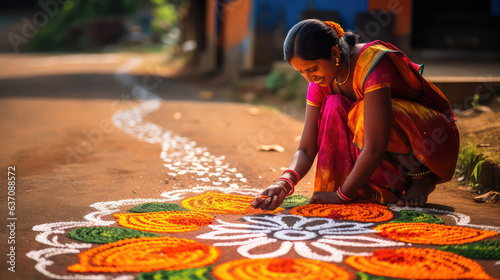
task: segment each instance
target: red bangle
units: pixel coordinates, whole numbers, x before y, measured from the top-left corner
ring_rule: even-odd
[[[282,174],[282,176],[286,173],[288,172],[293,174],[295,176],[297,184],[300,180],[300,176],[296,171],[289,169],[287,170],[285,170]]]
[[[342,198],[347,201],[352,201],[353,199],[348,197],[342,193],[341,189],[340,185],[337,191],[338,193],[341,197]]]
[[[294,186],[295,186],[291,180],[287,178],[283,177],[282,177],[278,179],[279,180],[277,181],[282,180],[288,183],[289,185],[290,183],[291,189],[288,194],[285,195],[288,196],[289,196],[293,194],[294,190]]]

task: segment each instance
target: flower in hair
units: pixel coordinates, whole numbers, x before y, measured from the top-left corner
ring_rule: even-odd
[[[325,21],[325,23],[329,25],[329,26],[335,30],[339,38],[340,38],[344,37],[345,33],[342,27],[337,23],[333,21]]]

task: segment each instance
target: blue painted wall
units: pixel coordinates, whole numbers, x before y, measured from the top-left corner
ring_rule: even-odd
[[[355,26],[355,17],[357,13],[368,11],[368,0],[352,0],[348,1],[328,0],[253,0],[251,29],[258,29],[263,28],[268,29],[277,28],[284,23],[286,31],[287,31],[300,20],[300,13],[306,10],[312,9],[319,10],[335,10],[339,12],[343,23],[343,28],[353,30]]]
[[[492,0],[491,7],[492,15],[499,16],[500,16],[500,0]]]

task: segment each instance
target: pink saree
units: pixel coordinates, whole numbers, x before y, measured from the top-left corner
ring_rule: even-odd
[[[412,152],[416,159],[425,165],[439,178],[438,183],[445,182],[451,179],[455,169],[459,145],[459,134],[454,122],[455,117],[448,101],[438,88],[423,78],[419,72],[420,66],[413,63],[400,51],[392,45],[379,41],[375,41],[364,46],[358,59],[354,73],[354,87],[358,100],[353,101],[342,95],[331,93],[330,88],[323,88],[314,83],[309,85],[307,104],[321,108],[318,120],[318,136],[317,140],[318,152],[314,191],[332,192],[342,185],[352,170],[357,158],[363,149],[364,135],[364,94],[384,87],[391,87],[393,116],[387,153],[406,154]],[[407,180],[389,160],[383,160],[366,184],[356,193],[355,199],[369,200],[379,203],[389,203],[397,201],[407,188]],[[417,100],[405,99],[408,92],[413,90],[425,93]]]

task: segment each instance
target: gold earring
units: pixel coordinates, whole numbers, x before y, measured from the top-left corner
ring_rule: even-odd
[[[339,66],[339,59],[337,57],[336,62],[336,66]]]

